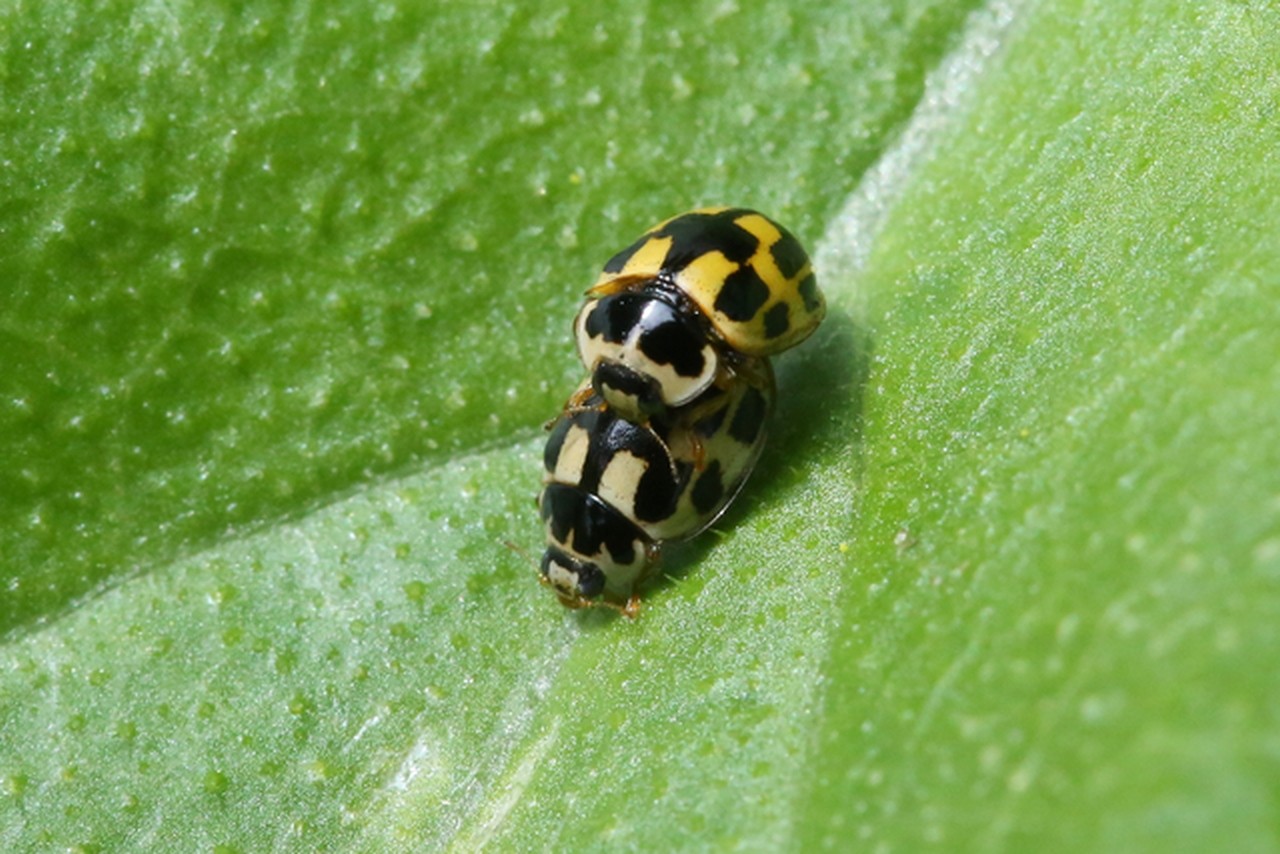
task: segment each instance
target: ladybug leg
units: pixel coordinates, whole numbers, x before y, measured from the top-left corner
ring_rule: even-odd
[[[592,386],[585,384],[577,389],[570,397],[566,406],[571,409],[581,409],[586,408],[585,404],[592,394],[593,390]]]
[[[547,577],[539,574],[538,580],[541,585],[552,589],[561,605],[570,610],[576,610],[589,607],[598,604],[577,596],[570,597],[562,594]]]
[[[624,604],[602,600],[596,604],[606,607],[616,611],[630,620],[638,619],[641,605],[641,597],[637,589],[642,582],[653,573],[661,557],[661,544],[649,541],[645,546],[645,555],[646,563],[644,571],[636,581],[635,585]]]
[[[701,471],[704,466],[706,450],[703,439],[695,430],[680,431],[675,437],[669,437],[665,439],[661,435],[654,434],[654,438],[659,442],[670,458],[677,461],[691,460],[696,470]]]
[[[594,601],[584,601],[579,605],[572,607],[584,607],[601,608],[614,611],[630,620],[635,620],[638,616],[640,604],[640,595],[634,592],[628,597],[627,603],[623,604],[603,599]]]
[[[695,471],[700,472],[704,470],[706,462],[706,448],[702,438],[699,434],[693,433],[690,437],[690,443],[691,457]]]
[[[707,442],[717,430],[714,421],[724,417],[724,410],[730,403],[728,399],[719,396],[693,408],[684,418],[690,428],[679,432],[679,447],[671,449],[676,457],[689,460],[697,473],[705,469],[708,450]]]
[[[633,592],[629,597],[625,606],[621,609],[621,613],[629,619],[634,620],[638,618],[640,606],[640,598],[638,593]]]
[[[587,401],[594,395],[594,388],[589,381],[583,383],[570,397],[564,407],[563,416],[571,417],[579,412],[605,409],[606,405],[603,401],[588,405]]]
[[[734,379],[740,378],[746,381],[748,385],[763,390],[767,390],[771,393],[775,383],[772,369],[767,359],[758,357],[739,357],[731,363],[726,365],[717,378],[717,383],[723,388],[727,387]]]

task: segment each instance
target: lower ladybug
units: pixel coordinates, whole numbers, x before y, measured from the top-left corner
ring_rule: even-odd
[[[573,609],[602,604],[634,617],[638,610],[637,584],[653,569],[663,543],[692,537],[713,523],[739,492],[755,464],[765,439],[765,422],[775,403],[773,372],[766,359],[747,359],[682,409],[641,422],[626,420],[586,382],[552,426],[544,455],[544,485],[539,502],[548,544],[540,566],[541,580],[553,589],[563,604]]]

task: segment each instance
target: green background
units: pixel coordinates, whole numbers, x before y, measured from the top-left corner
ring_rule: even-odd
[[[0,848],[110,850],[733,848],[1256,850],[1280,845],[1280,199],[1280,10],[1264,2],[732,2],[591,6],[563,2],[309,5],[305,3],[38,4],[7,0],[0,12]],[[766,452],[746,492],[711,534],[669,549],[638,621],[564,612],[534,581],[541,430],[580,378],[567,327],[599,264],[655,221],[714,202],[760,207],[809,244],[832,312],[813,339],[777,361],[781,399]]]

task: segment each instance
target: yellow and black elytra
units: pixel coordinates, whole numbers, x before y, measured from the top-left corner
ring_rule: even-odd
[[[544,456],[544,486],[539,502],[548,542],[540,576],[566,606],[608,605],[633,616],[638,608],[636,586],[654,566],[663,542],[693,537],[717,519],[744,485],[763,447],[766,421],[776,399],[769,357],[806,339],[823,318],[826,309],[806,251],[788,231],[764,215],[748,209],[721,207],[692,211],[659,224],[607,263],[574,322],[578,351],[590,373],[553,424]]]
[[[591,373],[595,390],[624,416],[639,421],[661,410],[685,406],[718,379],[723,382],[743,357],[767,357],[787,349],[808,337],[821,321],[826,309],[807,253],[793,235],[768,217],[750,209],[722,207],[691,211],[657,225],[606,264],[576,320],[575,331],[580,357]]]
[[[625,603],[628,614],[636,610],[635,586],[656,563],[662,543],[692,537],[714,522],[738,494],[757,459],[765,440],[765,417],[774,405],[773,373],[766,364],[724,389],[714,386],[698,399],[696,408],[673,420],[658,416],[640,424],[623,418],[585,385],[575,397],[582,403],[566,410],[552,426],[544,454],[544,488],[539,502],[549,544],[540,567],[544,579],[568,607],[584,607],[603,597],[602,602]]]

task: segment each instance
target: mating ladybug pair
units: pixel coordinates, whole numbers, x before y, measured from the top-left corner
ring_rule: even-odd
[[[573,325],[579,354],[590,374],[552,425],[544,456],[544,487],[539,501],[548,543],[541,565],[541,578],[567,607],[608,606],[634,617],[638,609],[637,585],[656,561],[662,542],[695,536],[714,522],[738,493],[759,457],[776,394],[769,358],[809,337],[826,313],[807,252],[787,230],[761,213],[741,208],[707,208],[679,215],[656,226],[606,264]]]

